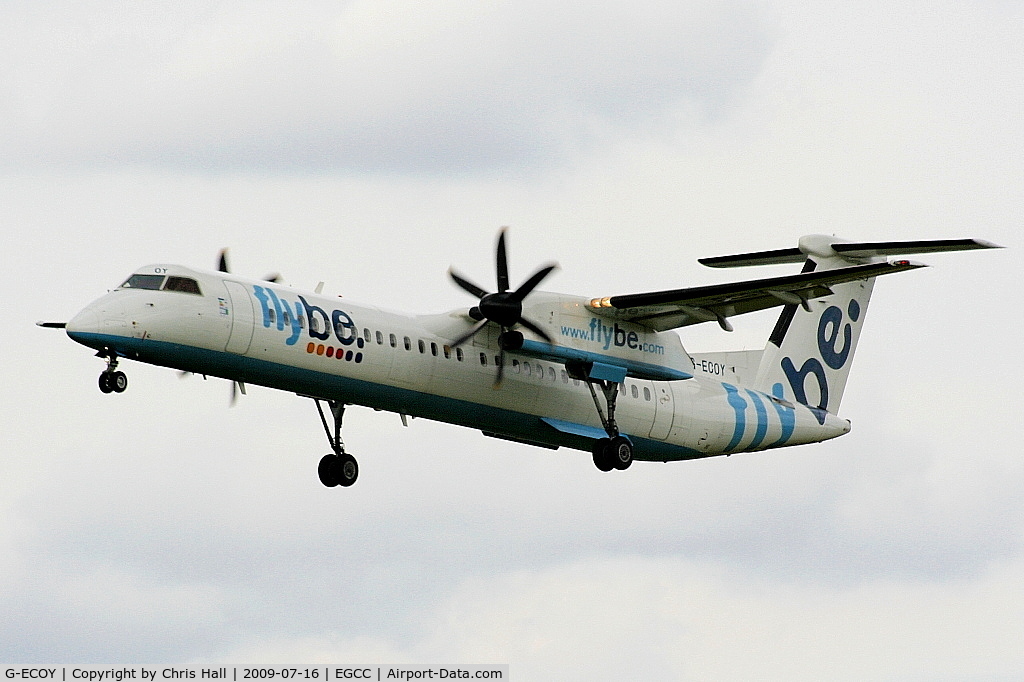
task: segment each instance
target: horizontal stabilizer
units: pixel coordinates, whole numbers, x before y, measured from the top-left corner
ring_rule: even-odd
[[[705,266],[719,268],[801,263],[805,260],[806,256],[798,247],[715,257],[699,258],[698,262]]]
[[[875,242],[847,242],[837,239],[829,245],[836,254],[851,259],[856,259],[953,251],[998,248],[1003,248],[998,245],[983,240],[975,239],[924,240]],[[799,248],[788,248],[697,259],[704,266],[720,268],[783,264],[802,263],[808,254]]]
[[[995,244],[983,240],[971,239],[951,239],[947,240],[932,240],[848,243],[835,243],[831,246],[836,252],[846,257],[859,258],[879,257],[981,249],[1003,248]]]

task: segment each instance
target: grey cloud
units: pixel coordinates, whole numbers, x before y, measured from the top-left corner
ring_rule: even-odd
[[[680,116],[719,117],[758,72],[770,43],[764,20],[750,3],[648,3],[596,8],[587,3],[471,3],[460,0],[428,5],[397,0],[384,3],[352,2],[340,9],[234,5],[199,12],[189,21],[137,11],[125,17],[99,6],[91,20],[77,19],[60,6],[56,23],[7,9],[8,26],[20,24],[21,39],[5,51],[11,69],[0,80],[8,104],[0,113],[8,122],[0,146],[8,169],[34,165],[107,166],[130,165],[183,167],[199,170],[246,169],[457,173],[556,163],[619,135],[643,135]]]

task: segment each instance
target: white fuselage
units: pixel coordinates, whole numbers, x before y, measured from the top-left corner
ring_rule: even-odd
[[[449,345],[474,323],[464,311],[428,316],[408,316],[267,282],[169,265],[156,265],[138,270],[139,274],[192,279],[198,284],[199,292],[153,288],[118,288],[88,306],[67,324],[67,332],[75,341],[131,359],[327,399],[472,427],[495,436],[548,447],[564,446],[587,450],[604,432],[587,382],[571,379],[562,363],[525,352],[507,352],[504,381],[498,389],[493,388],[499,351],[497,329],[493,324],[458,349]],[[633,441],[636,460],[678,460],[821,441],[849,432],[848,421],[735,384],[705,371],[689,357],[675,332],[659,332],[597,316],[583,298],[535,291],[528,300],[526,314],[549,333],[558,348],[630,368],[630,376],[690,376],[676,381],[627,378],[620,386],[616,415],[620,431]]]

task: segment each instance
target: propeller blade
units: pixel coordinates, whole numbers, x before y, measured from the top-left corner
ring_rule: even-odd
[[[503,293],[509,290],[509,279],[506,248],[505,241],[505,235],[507,228],[502,228],[499,234],[499,238],[496,253],[496,268],[498,292]]]
[[[471,330],[451,342],[451,347],[457,347],[468,341],[487,325],[487,320],[482,320],[474,325]]]
[[[492,386],[492,388],[496,390],[500,388],[503,382],[505,361],[505,353],[504,349],[500,349],[498,359],[498,367],[495,380]]]
[[[227,262],[227,248],[222,248],[219,254],[218,263],[218,271],[226,273],[229,273],[229,270]]]
[[[246,395],[246,391],[245,384],[240,381],[231,381],[231,388],[230,407],[234,407],[237,400],[237,398],[239,391],[242,395]]]
[[[511,299],[521,303],[533,290],[537,286],[553,271],[558,268],[558,264],[553,264],[543,267],[536,272],[511,295]]]
[[[518,323],[524,326],[545,340],[548,344],[554,345],[554,342],[547,332],[537,325],[526,318],[520,317]]]
[[[449,269],[449,275],[454,282],[464,290],[478,298],[482,298],[488,294],[488,292],[456,273],[453,269]]]

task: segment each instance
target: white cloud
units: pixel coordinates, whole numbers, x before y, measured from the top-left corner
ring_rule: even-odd
[[[355,661],[381,663],[466,661],[511,664],[511,674],[526,679],[717,679],[858,680],[868,678],[923,679],[1010,679],[1024,671],[1024,660],[1016,644],[1024,634],[1021,618],[1024,600],[1017,578],[1020,565],[1000,566],[973,581],[925,585],[881,580],[843,589],[772,584],[710,564],[626,557],[621,559],[567,564],[540,571],[521,571],[463,583],[423,618],[421,633],[409,641],[347,636],[339,631],[315,637],[262,641],[223,653],[220,659],[264,662]]]

